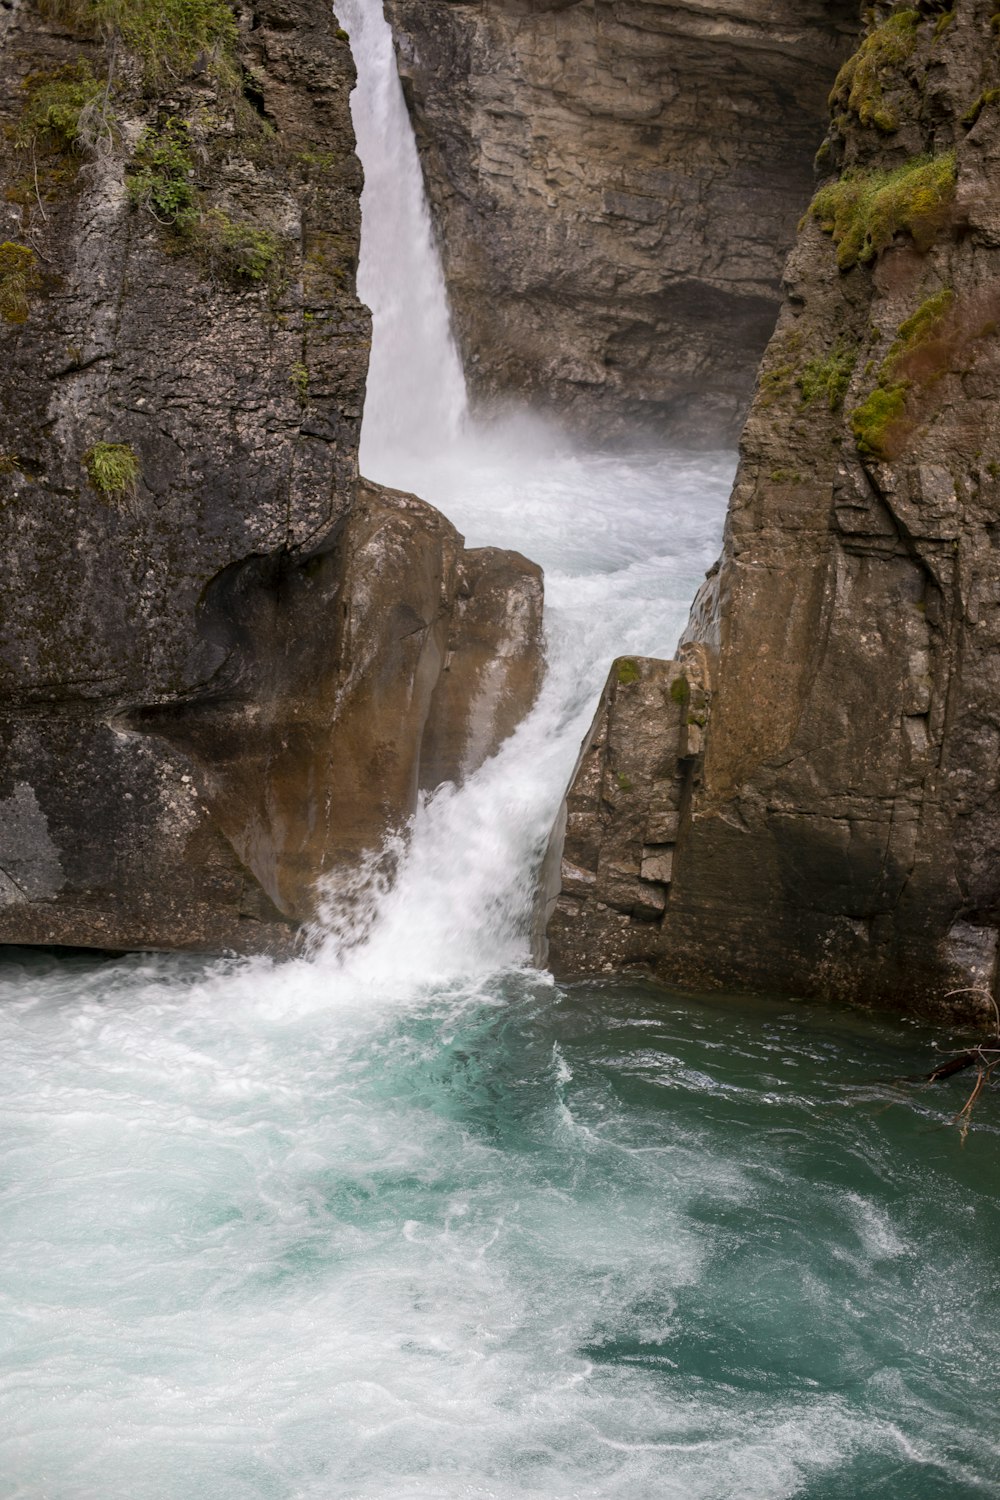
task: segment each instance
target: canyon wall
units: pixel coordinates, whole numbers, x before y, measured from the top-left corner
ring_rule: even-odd
[[[838,78],[824,157],[829,175],[807,211],[785,275],[786,299],[757,384],[719,562],[696,600],[685,642],[675,663],[619,661],[611,677],[550,852],[549,950],[557,973],[636,967],[696,988],[747,986],[928,1009],[991,1009],[1000,922],[1000,456],[1000,80],[998,22],[991,0],[875,7],[863,45]]]
[[[483,405],[518,397],[555,413],[592,439],[635,438],[638,430],[707,445],[734,439],[752,391],[753,375],[779,311],[781,267],[813,183],[812,160],[824,130],[827,92],[858,28],[858,0],[476,0],[386,0],[443,256],[456,330],[473,396]]]
[[[370,339],[370,316],[355,296],[361,178],[347,102],[355,76],[348,43],[323,0],[270,0],[234,7],[216,0],[123,6],[108,0],[6,0],[0,13],[3,153],[0,219],[0,525],[7,572],[0,625],[0,942],[284,951],[315,908],[315,881],[358,859],[412,812],[419,787],[464,774],[508,732],[538,685],[541,590],[539,571],[515,555],[465,551],[456,531],[424,502],[357,483],[357,451]]]

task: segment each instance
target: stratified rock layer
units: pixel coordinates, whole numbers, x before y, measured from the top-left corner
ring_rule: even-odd
[[[734,434],[750,396],[754,370],[775,323],[781,266],[812,184],[812,159],[824,128],[826,94],[857,28],[857,0],[650,0],[572,0],[540,4],[517,0],[386,0],[443,253],[456,330],[474,393],[486,401],[515,395],[555,410],[593,437],[635,432],[636,426],[709,443]]]
[[[564,974],[635,964],[692,986],[748,986],[931,1009],[991,1007],[1000,920],[1000,431],[995,418],[1000,387],[1000,131],[998,51],[992,4],[958,0],[953,9],[880,7],[863,50],[839,81],[828,158],[840,166],[839,186],[818,196],[787,269],[787,300],[767,355],[745,435],[721,561],[695,602],[685,650],[675,665],[641,664],[604,699],[592,739],[610,770],[632,749],[641,760],[630,790],[597,796],[595,836],[574,830],[573,813],[591,797],[587,756],[571,791],[562,890],[549,928],[553,965]],[[679,814],[662,914],[654,919],[634,895],[668,783]],[[691,713],[653,700],[675,682]],[[691,757],[690,729],[706,736],[703,752]]]
[[[371,323],[355,292],[361,176],[347,104],[355,73],[346,39],[321,0],[270,0],[238,8],[239,31],[226,69],[204,55],[153,80],[138,57],[64,18],[86,16],[86,4],[36,7],[20,0],[3,8],[2,107],[7,130],[0,215],[0,521],[6,570],[0,626],[0,942],[281,951],[315,909],[315,881],[379,843],[414,810],[419,785],[462,774],[489,754],[531,700],[538,678],[539,570],[509,554],[464,553],[460,536],[429,505],[357,483],[357,450]],[[106,80],[114,67],[103,112],[74,143],[28,115],[37,102]],[[497,666],[484,705],[447,693],[449,652],[473,691],[493,646],[512,667]],[[93,460],[105,443],[135,471],[102,488]],[[157,198],[127,188],[151,161],[141,141],[154,141]],[[171,205],[195,192],[196,231],[171,220]],[[422,774],[421,745],[430,723],[435,745]],[[177,143],[191,165],[171,164]]]

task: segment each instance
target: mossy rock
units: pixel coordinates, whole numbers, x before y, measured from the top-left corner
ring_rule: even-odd
[[[886,99],[884,89],[887,76],[898,70],[909,58],[915,49],[920,19],[918,10],[908,8],[896,12],[864,40],[858,50],[841,68],[830,96],[830,105],[854,115],[862,125],[871,125],[886,135],[899,129],[901,122],[898,112]]]
[[[623,658],[618,661],[616,668],[618,684],[622,686],[631,686],[640,680],[641,674],[638,664],[633,658]]]
[[[950,220],[956,184],[956,158],[954,150],[935,156],[914,158],[894,170],[869,173],[850,172],[817,192],[809,210],[837,246],[837,263],[843,271],[859,263],[868,263],[891,244],[897,232],[909,233],[919,251],[926,252]]]

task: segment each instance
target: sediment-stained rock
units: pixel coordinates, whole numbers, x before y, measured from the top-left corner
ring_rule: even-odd
[[[710,444],[736,434],[778,309],[780,270],[813,181],[812,160],[824,128],[826,95],[859,24],[857,0],[581,0],[540,4],[517,0],[386,0],[442,250],[458,339],[474,394],[485,403],[513,396],[556,411],[591,437],[635,436],[636,428]]]
[[[355,506],[329,551],[303,561],[282,556],[239,565],[214,583],[205,605],[204,629],[231,637],[225,666],[200,701],[142,715],[142,727],[187,753],[209,813],[280,912],[304,922],[316,914],[316,882],[325,876],[350,887],[365,854],[378,852],[388,832],[401,830],[416,808],[418,789],[461,780],[493,753],[532,705],[541,677],[542,582],[539,568],[514,554],[481,548],[467,553],[455,528],[423,500],[361,481]]]
[[[1000,922],[1000,555],[995,544],[1000,502],[1000,339],[1000,224],[1000,74],[991,4],[960,0],[953,6],[877,7],[863,48],[838,81],[827,159],[839,172],[817,195],[786,271],[787,300],[767,354],[746,430],[721,561],[696,602],[688,635],[705,649],[712,693],[703,754],[688,761],[668,898],[655,925],[633,915],[612,964],[636,959],[665,979],[697,987],[751,987],[927,1009],[991,1009]],[[605,855],[650,813],[652,792],[644,782],[641,809],[607,805],[587,888],[563,878],[573,917],[551,925],[553,965],[562,973],[599,969],[610,895]],[[626,689],[608,700],[601,735],[609,745],[632,739]],[[655,710],[664,765],[679,761],[676,714]]]

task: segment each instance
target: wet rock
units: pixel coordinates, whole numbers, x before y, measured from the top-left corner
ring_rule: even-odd
[[[858,28],[857,0],[774,0],[763,7],[744,0],[644,0],[612,5],[596,0],[542,5],[506,0],[467,5],[445,0],[386,0],[442,250],[457,333],[473,391],[485,403],[516,397],[556,411],[591,438],[634,434],[637,427],[701,443],[734,436],[751,395],[754,370],[775,323],[781,267],[812,184],[812,160],[823,133],[829,88]]]
[[[202,57],[187,76],[174,55],[166,83],[152,84],[135,57],[115,52],[114,126],[93,148],[36,143],[37,182],[27,148],[7,150],[0,166],[0,340],[0,524],[6,568],[0,624],[0,942],[284,952],[314,908],[314,882],[336,863],[354,860],[411,812],[419,785],[469,770],[507,733],[534,692],[541,592],[538,571],[506,555],[464,553],[460,536],[427,505],[357,484],[357,451],[371,323],[355,292],[361,179],[348,107],[354,63],[326,2],[277,0],[242,10],[230,75],[215,75]],[[1,123],[16,136],[38,79],[105,77],[111,55],[98,38],[20,1],[3,9]],[[187,158],[171,189],[195,195],[194,234],[133,202],[140,140],[169,121]],[[93,476],[95,451],[125,464],[123,481],[102,487]],[[443,687],[449,655],[475,703]],[[420,749],[430,723],[437,738],[423,774]]]
[[[1000,184],[1000,78],[988,7],[969,2],[947,13],[929,5],[894,18],[877,8],[869,50],[884,46],[886,21],[906,34],[876,78],[892,130],[875,124],[863,99],[839,97],[826,157],[846,178],[878,190],[888,172],[923,172],[920,218],[888,220],[852,255],[849,213],[838,229],[822,201],[806,215],[786,274],[789,294],[763,365],[728,516],[723,553],[693,607],[687,641],[700,644],[713,679],[710,712],[689,738],[666,907],[658,921],[638,929],[611,859],[640,875],[639,842],[654,847],[652,778],[637,778],[640,806],[601,795],[583,865],[598,875],[585,895],[575,877],[565,879],[550,922],[553,961],[562,974],[639,961],[665,980],[695,987],[747,987],[920,1009],[991,1011],[1000,920],[1000,558],[995,537],[1000,484],[998,286],[1000,245],[990,224]],[[623,691],[606,700],[600,739],[620,756],[641,745],[643,766],[655,763],[652,734],[666,763],[680,764],[683,738],[673,712],[651,706],[636,725]],[[586,760],[570,791],[569,814],[592,794]]]

